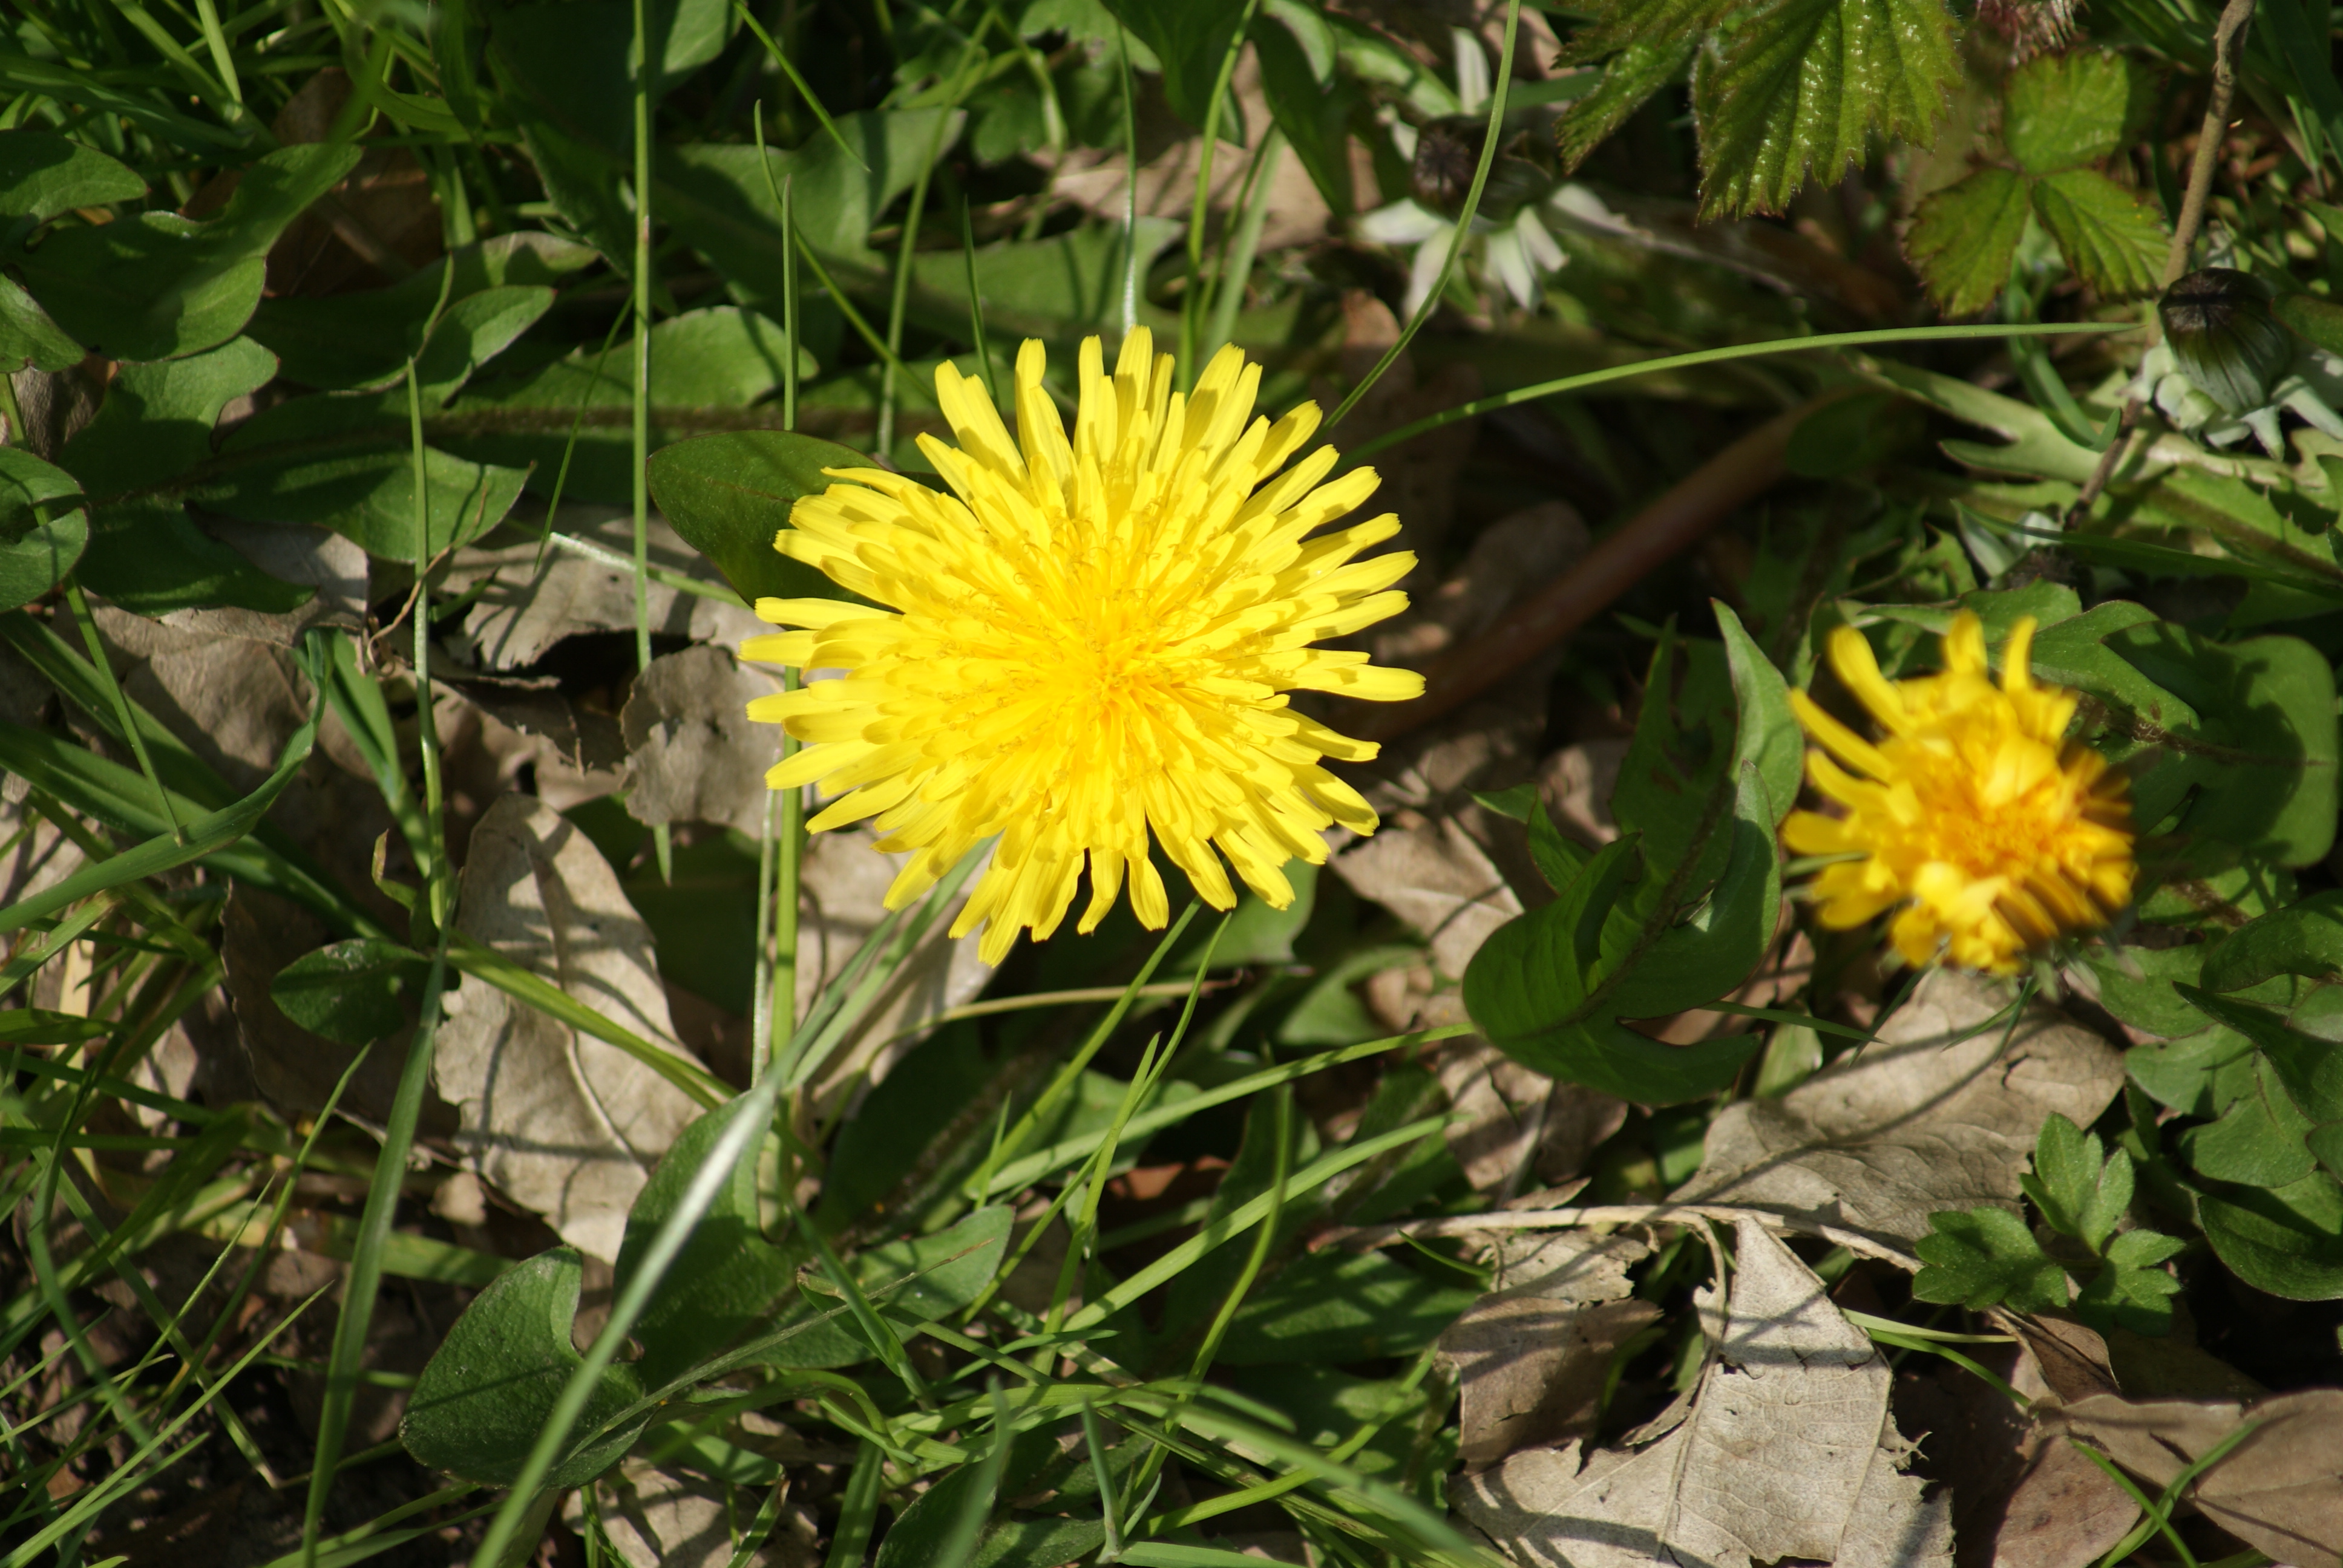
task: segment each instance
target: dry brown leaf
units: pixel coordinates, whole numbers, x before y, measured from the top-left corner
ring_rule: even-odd
[[[337,533],[322,528],[206,518],[205,530],[274,578],[315,588],[315,598],[288,614],[276,615],[227,606],[175,610],[161,618],[166,627],[204,636],[235,638],[291,647],[313,626],[364,628],[368,594],[369,561],[362,547]]]
[[[2000,1512],[1997,1526],[1983,1533],[1992,1551],[1976,1560],[1995,1568],[2088,1568],[2122,1539],[2140,1516],[2137,1502],[2111,1476],[2061,1437],[2044,1442],[2036,1435],[2028,1439],[2034,1455]]]
[[[1735,1568],[1795,1555],[1846,1568],[1951,1568],[1951,1539],[1946,1501],[1925,1496],[1920,1479],[1901,1473],[1910,1449],[1885,1422],[1890,1374],[1871,1343],[1828,1302],[1819,1281],[1755,1220],[1736,1226],[1737,1257],[1726,1328],[1688,1419],[1641,1452],[1601,1451],[1580,1466],[1575,1445],[1521,1452],[1497,1468],[1452,1484],[1451,1503],[1518,1562],[1547,1568],[1646,1568],[1655,1563]]]
[[[1488,935],[1524,909],[1496,864],[1453,818],[1418,826],[1387,825],[1379,832],[1332,859],[1332,867],[1357,894],[1381,904],[1427,938],[1436,970],[1449,980],[1458,980]]]
[[[302,906],[237,882],[222,910],[220,952],[244,1069],[261,1095],[289,1120],[319,1112],[359,1050],[317,1036],[283,1015],[269,992],[276,975],[289,963],[335,939],[322,920]],[[387,1117],[412,1033],[404,1028],[369,1050],[341,1101],[343,1110],[377,1125]],[[451,1121],[445,1107],[434,1104],[426,1113],[432,1131],[443,1131]],[[202,1030],[186,1033],[191,1055],[207,1042]]]
[[[587,1036],[476,980],[449,995],[435,1061],[437,1082],[462,1119],[456,1141],[483,1176],[521,1205],[544,1215],[564,1240],[599,1258],[615,1261],[628,1210],[653,1165],[699,1109],[688,1096],[620,1048]],[[664,1050],[684,1056],[674,1036],[648,929],[632,909],[611,869],[584,834],[539,799],[507,794],[474,827],[459,887],[456,927]]]
[[[1440,1055],[1436,1072],[1454,1108],[1465,1115],[1443,1130],[1449,1150],[1475,1190],[1510,1194],[1531,1171],[1547,1182],[1565,1181],[1581,1172],[1595,1148],[1624,1124],[1628,1111],[1625,1101],[1579,1084],[1559,1083],[1515,1061],[1474,1035],[1451,1041]],[[1461,1010],[1450,1005],[1428,1010],[1462,1020]],[[1433,1000],[1453,1005],[1453,995]]]
[[[639,1458],[629,1458],[595,1483],[600,1526],[608,1544],[630,1568],[719,1568],[733,1562],[735,1528],[743,1527],[763,1501],[760,1489],[729,1488],[723,1483],[660,1467]],[[755,1568],[798,1568],[819,1561],[811,1524],[798,1509],[786,1506],[773,1535],[745,1560]],[[566,1498],[564,1517],[573,1530],[585,1529],[582,1493]]]
[[[2017,1203],[2021,1174],[2042,1123],[2055,1111],[2087,1127],[2112,1100],[2123,1082],[2119,1056],[2106,1041],[2046,1007],[2033,1004],[2015,1026],[1983,1027],[2008,1000],[2005,986],[1939,968],[1924,976],[1910,1000],[1880,1027],[1877,1039],[1775,1100],[1742,1101],[1727,1108],[1710,1127],[1703,1166],[1676,1200],[1766,1209],[1803,1221],[1845,1227],[1908,1249],[1928,1231],[1931,1211]]]
[[[1373,513],[1391,511],[1406,519],[1409,544],[1424,561],[1439,560],[1439,547],[1454,521],[1459,477],[1477,437],[1480,420],[1474,417],[1418,436],[1375,455],[1373,467],[1383,481],[1368,505]],[[1343,421],[1340,436],[1344,446],[1353,445],[1475,400],[1482,393],[1481,373],[1470,363],[1453,361],[1422,376],[1412,355],[1403,353]],[[1312,382],[1312,396],[1323,408],[1335,407],[1349,387],[1363,379],[1400,337],[1400,325],[1389,307],[1367,289],[1350,289],[1343,294],[1344,339],[1336,359],[1339,379],[1321,377]]]
[[[1499,1244],[1498,1290],[1482,1296],[1439,1337],[1440,1353],[1461,1385],[1460,1455],[1468,1468],[1483,1468],[1518,1450],[1592,1435],[1614,1351],[1660,1314],[1656,1304],[1630,1299],[1626,1268],[1649,1251],[1642,1241],[1626,1234],[1600,1238],[1574,1231],[1544,1237],[1506,1239]]]
[[[2075,1402],[2054,1419],[2058,1425],[2098,1447],[2152,1488],[2163,1488],[2245,1423],[2256,1429],[2190,1484],[2183,1495],[2215,1523],[2278,1562],[2299,1568],[2343,1568],[2343,1389],[2313,1389],[2273,1396],[2249,1403],[2169,1400],[2137,1402],[2105,1394]]]
[[[1420,667],[1449,648],[1487,630],[1516,600],[1573,565],[1588,548],[1590,534],[1580,514],[1566,502],[1551,499],[1505,516],[1482,530],[1457,570],[1435,588],[1415,596],[1406,612],[1378,628],[1371,644],[1377,663]]]
[[[620,719],[628,753],[627,810],[639,820],[649,824],[697,821],[727,825],[753,837],[761,831],[769,792],[763,779],[779,757],[779,728],[749,720],[745,710],[749,700],[778,689],[773,678],[757,667],[741,664],[723,648],[698,647],[657,658],[637,678]]]
[[[480,590],[462,626],[474,668],[498,674],[533,665],[557,642],[576,633],[632,630],[635,624],[634,580],[630,569],[553,547],[540,554],[533,538],[507,548],[472,548],[456,553],[439,581],[448,593]],[[648,584],[647,599],[652,633],[736,648],[742,639],[770,629],[731,598],[685,593],[655,579]],[[579,536],[624,558],[631,555],[631,515],[616,508],[565,505],[562,514],[563,532]],[[714,567],[655,516],[647,530],[649,562],[729,591]],[[516,522],[533,534],[538,519],[516,512]]]

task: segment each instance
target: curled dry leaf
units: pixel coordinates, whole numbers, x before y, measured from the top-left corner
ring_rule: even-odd
[[[1460,1456],[1470,1469],[1483,1468],[1520,1449],[1585,1438],[1594,1431],[1614,1351],[1660,1314],[1654,1303],[1632,1300],[1625,1269],[1649,1251],[1640,1240],[1624,1234],[1604,1237],[1568,1231],[1540,1237],[1504,1236],[1498,1243],[1497,1289],[1481,1297],[1438,1339],[1440,1353],[1459,1382],[1461,1396]]]
[[[1929,1231],[1929,1212],[1991,1204],[2016,1208],[2018,1182],[2041,1125],[2055,1111],[2088,1127],[2123,1083],[2120,1057],[2106,1041],[2045,1006],[2030,1005],[2015,1024],[1990,1022],[2012,1000],[2004,984],[1940,968],[1924,976],[1908,1001],[1879,1028],[1877,1039],[1777,1099],[1744,1101],[1728,1107],[1710,1128],[1702,1168],[1676,1199],[1766,1209],[1804,1221],[1857,1231],[1906,1251]]]
[[[657,1161],[699,1109],[688,1096],[618,1047],[592,1039],[476,980],[448,995],[435,1063],[441,1091],[459,1111],[458,1141],[479,1172],[518,1203],[544,1215],[564,1240],[596,1257],[615,1261],[628,1209]],[[649,933],[609,867],[584,834],[542,801],[508,794],[474,828],[458,891],[456,928],[659,1046],[679,1056]]]
[[[2154,1490],[2161,1489],[2245,1425],[2254,1429],[2189,1485],[2183,1493],[2206,1517],[2248,1545],[2293,1568],[2343,1568],[2343,1389],[2315,1389],[2273,1396],[2248,1403],[2225,1401],[2131,1401],[2109,1393],[2067,1405],[2050,1423],[2097,1447]]]
[[[1924,1496],[1922,1481],[1901,1471],[1912,1450],[1886,1422],[1891,1373],[1869,1341],[1830,1304],[1817,1278],[1756,1220],[1736,1225],[1737,1261],[1723,1337],[1687,1418],[1642,1451],[1602,1450],[1580,1464],[1575,1445],[1530,1451],[1452,1485],[1452,1504],[1517,1562],[1544,1568],[1646,1568],[1654,1562],[1734,1568],[1795,1556],[1849,1568],[1951,1568],[1951,1535],[1946,1500]]]

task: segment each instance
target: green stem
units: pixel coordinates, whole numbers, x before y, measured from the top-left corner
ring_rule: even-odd
[[[953,113],[966,89],[967,66],[977,53],[977,44],[970,39],[955,68],[951,90],[946,96],[925,156],[920,162],[912,185],[892,283],[887,337],[889,354],[882,371],[875,446],[878,457],[891,462],[896,411],[896,378],[917,241],[933,168],[942,154],[946,131],[952,124]]]
[[[1487,129],[1473,180],[1457,219],[1439,277],[1397,339],[1337,407],[1322,428],[1322,433],[1333,429],[1399,358],[1418,331],[1436,309],[1457,265],[1473,224],[1502,136],[1516,43],[1521,0],[1508,0],[1501,57],[1493,86]]]
[[[1347,455],[1349,463],[1431,431],[1484,413],[1644,375],[1778,354],[1925,342],[2137,331],[2134,324],[2065,323],[2020,325],[1998,324],[1865,330],[1728,346],[1619,366],[1543,382],[1469,403],[1411,423],[1361,443]]]
[[[1204,235],[1221,114],[1248,30],[1261,0],[1248,0],[1223,55],[1204,115],[1187,239],[1187,273],[1182,302],[1182,337],[1177,363],[1181,387],[1192,387],[1201,368],[1197,362],[1201,323]],[[1134,201],[1136,171],[1135,159],[1131,170]],[[1135,262],[1135,222],[1131,235]]]
[[[79,626],[96,675],[114,709],[118,723],[141,771],[157,799],[161,814],[169,826],[175,843],[184,847],[187,839],[169,790],[162,783],[151,759],[146,740],[110,664],[85,593],[75,576],[67,576],[65,587],[68,604]]]
[[[1212,309],[1202,346],[1212,353],[1233,339],[1234,327],[1265,225],[1273,164],[1283,146],[1282,133],[1273,125],[1264,133],[1232,244],[1226,247],[1212,286]]]

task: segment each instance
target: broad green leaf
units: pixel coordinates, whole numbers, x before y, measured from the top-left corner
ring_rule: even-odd
[[[517,470],[531,468],[527,484],[535,494],[549,494],[568,454],[565,498],[624,506],[631,496],[633,463],[630,435],[635,345],[630,337],[604,354],[590,346],[522,377],[476,379],[432,427],[433,443],[463,458]],[[718,411],[741,410],[781,387],[788,345],[779,328],[764,315],[724,305],[691,312],[657,323],[650,333],[651,447],[655,451],[711,425],[779,422],[778,409],[760,417],[717,418]],[[800,351],[799,374],[810,376],[814,363]]]
[[[1747,634],[1736,612],[1720,601],[1713,601],[1725,643],[1737,716],[1735,759],[1756,766],[1777,826],[1794,807],[1805,777],[1805,737],[1787,701],[1788,682]]]
[[[1780,917],[1781,880],[1775,837],[1776,815],[1755,761],[1742,762],[1731,820],[1722,835],[1729,844],[1727,863],[1712,891],[1689,920],[1631,940],[1632,945],[1613,963],[1623,970],[1605,1003],[1616,1017],[1664,1017],[1725,997],[1748,979],[1772,944]]]
[[[2162,217],[2149,196],[2117,185],[2106,176],[2089,169],[2075,169],[2046,176],[2032,185],[2032,207],[2075,273],[2101,296],[2110,298],[2134,297],[2157,291],[2169,237]]]
[[[1013,1217],[1011,1208],[996,1204],[973,1211],[945,1230],[924,1236],[887,1242],[858,1252],[850,1262],[857,1280],[882,1313],[913,1322],[939,1320],[970,1304],[991,1282],[1006,1248]]]
[[[130,167],[85,144],[46,132],[19,128],[0,132],[0,214],[39,225],[70,209],[136,200],[146,193],[146,183]]]
[[[2293,1101],[2267,1058],[2258,1060],[2256,1090],[2239,1098],[2218,1121],[2192,1128],[2181,1137],[2181,1150],[2197,1173],[2211,1180],[2266,1188],[2282,1186],[2304,1178],[2317,1164],[2303,1141],[2311,1125]]]
[[[2330,1041],[2308,1036],[2290,1028],[2272,1010],[2189,987],[2180,988],[2194,1006],[2248,1038],[2260,1051],[2262,1062],[2278,1072],[2287,1092],[2310,1123],[2343,1119],[2343,1050]]]
[[[2011,261],[2023,235],[2028,213],[2028,181],[2010,170],[1988,166],[1923,199],[1906,238],[1906,250],[1936,306],[1947,317],[1970,317],[1985,311],[1999,295],[2008,279]]]
[[[1165,98],[1173,112],[1192,127],[1202,127],[1219,75],[1246,11],[1243,0],[1184,0],[1166,5],[1158,0],[1106,0],[1107,5],[1133,35],[1145,42],[1160,61]],[[1218,127],[1222,140],[1241,141],[1240,130],[1224,110]]]
[[[2343,1298],[2343,1188],[2328,1174],[2319,1171],[2271,1191],[2236,1188],[2221,1197],[2208,1196],[2200,1201],[2199,1211],[2206,1235],[2222,1261],[2246,1283],[2272,1295],[2296,1301],[2327,1301]]]
[[[1126,246],[1120,224],[1090,224],[1051,238],[1026,243],[1004,242],[974,252],[975,271],[988,333],[1002,342],[1036,336],[1062,344],[1093,332],[1111,332],[1118,328]],[[960,252],[931,251],[914,256],[913,276],[926,303],[920,313],[934,327],[967,333],[966,261]],[[1182,226],[1167,219],[1142,215],[1136,233],[1141,277],[1158,256],[1180,236]],[[1139,319],[1161,336],[1176,325],[1172,315],[1141,300]]]
[[[419,1463],[481,1484],[500,1485],[514,1482],[568,1378],[583,1363],[572,1338],[582,1279],[582,1258],[573,1248],[558,1247],[519,1264],[486,1287],[451,1328],[413,1389],[400,1429],[401,1441]],[[612,1430],[605,1430],[646,1392],[635,1366],[621,1361],[607,1369],[571,1435],[570,1447],[544,1479],[549,1486],[578,1486],[617,1461],[649,1418],[647,1411]]]
[[[944,1562],[967,1511],[981,1505],[989,1472],[981,1462],[961,1464],[919,1496],[897,1517],[877,1552],[876,1568],[927,1568]],[[1021,1519],[987,1515],[973,1548],[962,1562],[962,1568],[1051,1568],[1083,1558],[1104,1541],[1102,1518],[1042,1516]],[[988,1432],[970,1439],[972,1446],[993,1441]]]
[[[1875,365],[1875,372],[1884,380],[1902,387],[1925,403],[1954,417],[1999,434],[2006,444],[1994,447],[1973,442],[1946,441],[1942,449],[1960,462],[1990,472],[2083,483],[2095,469],[2099,455],[2065,437],[2049,417],[2028,403],[1988,390],[1959,378],[1885,358]]]
[[[2305,293],[2280,294],[2270,305],[2271,312],[2286,326],[2315,346],[2329,353],[2343,354],[2343,305]]]
[[[0,447],[0,610],[15,609],[55,588],[75,566],[89,540],[87,515],[82,508],[64,504],[77,498],[81,487],[71,476],[15,447]]]
[[[1809,176],[1827,186],[1862,158],[1873,134],[1924,145],[1931,141],[1961,69],[1952,16],[1939,0],[1775,0],[1775,4],[1736,15],[1695,69],[1693,104],[1700,135],[1703,220],[1753,212],[1781,212]]]
[[[298,296],[265,300],[255,313],[246,335],[277,355],[285,378],[317,390],[345,390],[387,385],[401,376],[406,362],[420,346],[423,329],[441,295],[444,270],[452,265],[456,276],[445,280],[450,307],[486,289],[555,285],[594,261],[591,248],[543,233],[524,232],[498,236],[460,248],[390,287],[314,297]]]
[[[342,534],[378,558],[412,561],[417,552],[412,436],[404,390],[376,394],[323,394],[278,405],[246,422],[228,438],[211,480],[193,491],[200,503],[232,516],[262,522],[322,525]],[[469,461],[428,445],[424,452],[427,555],[434,557],[480,536],[503,519],[522,493],[526,470]]]
[[[277,371],[275,357],[248,339],[236,338],[216,347],[170,361],[124,367],[113,378],[98,413],[59,453],[59,465],[80,479],[92,502],[91,541],[79,573],[92,591],[137,613],[157,615],[191,605],[225,604],[267,613],[287,613],[309,601],[315,589],[273,578],[201,530],[186,515],[182,476],[210,459],[214,428],[224,407],[266,384]]]
[[[425,407],[437,410],[481,367],[505,349],[538,319],[553,303],[554,290],[542,286],[508,286],[482,290],[451,305],[439,318],[415,363],[417,389]]]
[[[345,1045],[367,1046],[399,1030],[410,1022],[409,1004],[419,1007],[430,964],[426,956],[393,943],[357,938],[316,950],[287,964],[271,981],[270,997],[287,1019],[316,1034]]]
[[[1343,1364],[1413,1354],[1436,1339],[1475,1299],[1474,1292],[1440,1282],[1381,1253],[1328,1248],[1299,1259],[1254,1288],[1232,1322],[1218,1360],[1231,1366],[1302,1363]]]
[[[1914,1278],[1912,1289],[1916,1300],[1962,1305],[1975,1311],[2003,1303],[2016,1311],[2058,1311],[2067,1306],[2070,1287],[2063,1268],[2045,1252],[2022,1218],[1996,1207],[1943,1211],[1930,1214],[1931,1233],[1915,1243],[1915,1251],[1926,1265]]]
[[[1611,810],[1623,833],[1643,835],[1644,858],[1659,873],[1645,879],[1645,897],[1683,867],[1682,886],[1694,892],[1718,876],[1727,849],[1721,834],[1704,837],[1713,785],[1727,769],[1737,723],[1729,663],[1722,643],[1676,638],[1664,635],[1648,667],[1643,707],[1611,800]]]
[[[869,467],[869,459],[850,448],[807,436],[776,431],[743,431],[699,437],[661,447],[649,459],[649,481],[653,498],[676,531],[719,569],[740,595],[752,605],[760,598],[836,597],[836,587],[814,568],[780,554],[774,544],[796,499],[823,491],[831,482],[824,468]]]
[[[2343,975],[2343,891],[2328,890],[2310,895],[2254,920],[2222,938],[2204,962],[2200,984],[2212,992],[2245,991],[2279,975],[2292,975],[2324,980]]]
[[[85,351],[53,320],[35,300],[12,279],[0,275],[0,374],[11,374],[27,366],[49,372],[62,371],[80,362]]]
[[[2120,147],[2128,126],[2142,107],[2146,84],[2125,57],[2108,51],[2040,54],[2014,71],[2004,86],[2004,139],[2011,156],[2028,175],[2045,176],[2098,164]]]
[[[1262,89],[1274,120],[1335,217],[1345,218],[1355,209],[1350,158],[1349,116],[1360,99],[1357,88],[1334,72],[1334,44],[1328,25],[1313,10],[1299,5],[1257,15],[1249,32],[1262,75]]]
[[[293,218],[351,172],[361,154],[356,146],[312,144],[283,147],[245,169],[234,195],[217,216],[201,223],[154,212],[93,227],[57,230],[15,257],[26,286],[62,328],[98,355],[124,360],[152,361],[191,354],[224,342],[241,330],[262,297],[266,250]]]

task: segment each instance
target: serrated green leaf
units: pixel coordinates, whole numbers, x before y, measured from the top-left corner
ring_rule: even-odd
[[[1830,185],[1862,156],[1874,133],[1922,145],[1930,142],[1961,69],[1952,17],[1939,0],[1779,0],[1739,16],[1695,70],[1694,94],[1702,168],[1701,216],[1704,221],[1756,211],[1781,212],[1808,177]]]
[[[2022,1179],[2022,1185],[2042,1212],[2045,1221],[2063,1234],[2080,1237],[2083,1233],[2083,1216],[2089,1207],[2105,1164],[2104,1151],[2097,1135],[2085,1133],[2065,1115],[2054,1112],[2046,1120],[2038,1134],[2033,1160],[2034,1175]]]
[[[2071,169],[2038,179],[2032,186],[2032,207],[2075,273],[2105,298],[2127,298],[2151,294],[2157,289],[2169,237],[2161,214],[2147,194],[2126,188],[2092,169]]]
[[[2124,56],[2105,51],[2041,54],[2016,68],[2004,86],[2004,140],[2012,157],[2029,174],[2045,176],[2097,164],[2117,151],[2137,108],[2137,96],[2143,85]]]
[[[1950,317],[1974,316],[1989,307],[2006,284],[2013,256],[2024,233],[2028,209],[2028,182],[2011,170],[1989,166],[1926,197],[1920,204],[1905,242],[1906,253],[1940,311]]]
[[[2152,1267],[2110,1266],[2105,1267],[2077,1294],[2073,1311],[2085,1322],[2104,1330],[2120,1327],[2139,1334],[2160,1336],[2170,1332],[2174,1314],[2172,1300],[2183,1289],[2178,1279]],[[2153,1236],[2153,1232],[2132,1232],[2136,1235]],[[2158,1241],[2171,1241],[2172,1238],[2156,1237]]]
[[[2017,1311],[2056,1311],[2068,1305],[2069,1283],[2063,1268],[2046,1254],[2021,1218],[1998,1208],[1941,1211],[1930,1214],[1931,1233],[1915,1243],[1915,1251],[1926,1265],[1913,1279],[1913,1294],[1921,1301],[1959,1304],[1975,1311],[2004,1303]]]
[[[1681,76],[1700,40],[1696,30],[1629,43],[1610,62],[1599,86],[1573,104],[1555,124],[1555,137],[1563,171],[1572,172],[1657,91]]]

